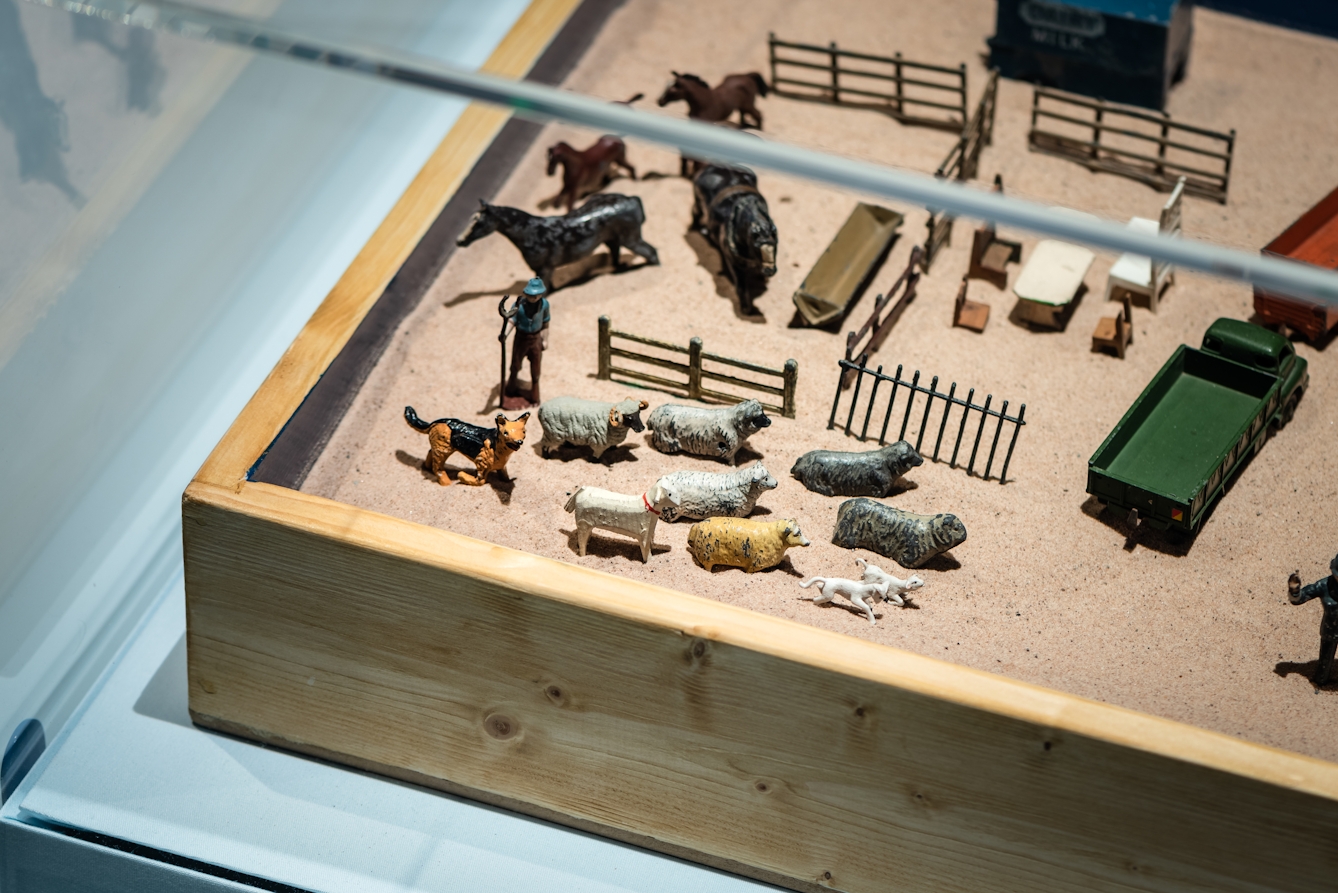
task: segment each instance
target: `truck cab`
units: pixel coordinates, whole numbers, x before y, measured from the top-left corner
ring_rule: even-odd
[[[1290,340],[1275,332],[1240,320],[1220,318],[1209,327],[1202,340],[1201,350],[1274,375],[1282,381],[1278,405],[1285,418],[1277,419],[1284,423],[1288,421],[1308,382],[1308,364],[1298,361],[1295,349]]]

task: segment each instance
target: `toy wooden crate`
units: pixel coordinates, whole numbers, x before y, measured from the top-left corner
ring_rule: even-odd
[[[802,890],[1328,890],[1337,872],[1338,766],[657,587],[530,555],[252,479],[252,471],[366,320],[385,310],[390,282],[507,119],[503,111],[471,105],[186,489],[183,504],[191,715],[202,725],[503,806]],[[520,76],[572,12],[574,0],[537,0],[488,64],[492,71]]]

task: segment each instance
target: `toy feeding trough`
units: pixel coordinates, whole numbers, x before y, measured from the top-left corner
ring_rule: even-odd
[[[824,326],[835,322],[843,316],[882,263],[904,219],[902,214],[877,205],[859,203],[794,294],[793,299],[801,317],[809,326]]]

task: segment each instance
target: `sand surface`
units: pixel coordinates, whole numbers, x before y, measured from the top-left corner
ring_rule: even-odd
[[[539,426],[511,464],[514,484],[439,487],[419,469],[428,444],[400,419],[406,403],[428,419],[450,415],[486,424],[496,407],[498,298],[516,292],[531,275],[515,249],[498,235],[456,252],[417,311],[404,324],[303,487],[308,492],[596,569],[647,581],[1330,760],[1338,759],[1338,690],[1316,691],[1308,680],[1318,648],[1319,605],[1291,607],[1284,596],[1287,574],[1299,568],[1307,583],[1323,575],[1338,544],[1337,350],[1297,345],[1311,364],[1312,384],[1294,420],[1250,462],[1192,542],[1176,544],[1145,530],[1130,544],[1122,519],[1103,513],[1084,493],[1087,459],[1178,343],[1197,344],[1214,318],[1251,316],[1250,288],[1181,271],[1155,314],[1135,306],[1135,340],[1125,361],[1089,350],[1097,318],[1115,313],[1102,299],[1112,257],[1099,254],[1066,330],[1042,334],[1010,321],[1013,294],[974,280],[970,295],[994,308],[984,334],[950,327],[952,303],[968,258],[973,222],[963,221],[875,360],[1028,406],[1006,486],[927,461],[889,501],[914,512],[956,512],[969,530],[967,541],[920,574],[928,581],[909,608],[883,607],[876,627],[840,605],[819,607],[801,599],[801,575],[854,576],[857,553],[897,572],[892,561],[837,548],[829,542],[838,502],[807,491],[787,474],[797,455],[815,448],[858,449],[858,442],[826,427],[846,331],[862,321],[924,235],[925,210],[886,202],[908,218],[892,255],[839,334],[793,328],[790,296],[860,198],[762,171],[759,183],[780,232],[779,271],[758,303],[762,319],[742,319],[715,252],[688,231],[692,192],[672,153],[632,141],[628,156],[645,178],[609,188],[642,197],[648,217],[642,233],[658,250],[663,265],[595,276],[556,291],[543,394],[615,400],[632,393],[656,406],[674,397],[595,379],[597,318],[607,313],[616,328],[681,344],[700,335],[707,350],[771,365],[799,360],[798,418],[777,420],[750,444],[782,485],[761,499],[758,518],[797,518],[814,543],[769,573],[703,572],[685,551],[689,523],[660,524],[653,559],[643,566],[630,539],[596,533],[586,558],[576,556],[573,518],[561,511],[568,494],[582,484],[639,494],[667,471],[721,468],[715,462],[657,454],[639,434],[599,465],[572,449],[549,461],[538,457]],[[1338,43],[1198,9],[1189,76],[1174,92],[1170,110],[1183,121],[1239,133],[1229,204],[1185,200],[1184,234],[1255,252],[1338,181]],[[973,105],[984,83],[984,40],[993,30],[994,4],[985,0],[834,2],[783,0],[750,4],[747,16],[721,16],[712,2],[631,0],[611,20],[565,86],[612,99],[662,91],[670,69],[695,72],[714,82],[726,73],[766,69],[766,33],[950,65],[967,62]],[[1142,184],[1026,150],[1031,86],[1001,80],[994,144],[981,156],[980,185],[1002,172],[1008,192],[1112,218],[1156,217],[1166,196]],[[773,97],[761,100],[766,136],[928,173],[954,143],[951,133],[896,123],[882,114]],[[560,184],[543,176],[543,148],[559,139],[586,146],[596,135],[556,124],[545,131],[496,199],[533,212]],[[1023,241],[1025,261],[1038,240],[1027,233],[1000,233]]]

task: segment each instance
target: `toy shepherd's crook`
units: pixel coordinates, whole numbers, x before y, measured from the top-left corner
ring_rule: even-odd
[[[502,319],[501,330],[498,337],[501,353],[500,373],[498,399],[500,408],[507,409],[513,409],[518,407],[507,405],[506,395],[507,373],[507,353],[506,336],[508,332],[508,326],[516,308],[514,306],[509,312],[506,305],[510,295],[504,295],[498,304],[498,312]],[[515,304],[518,306],[520,300],[517,296]]]

